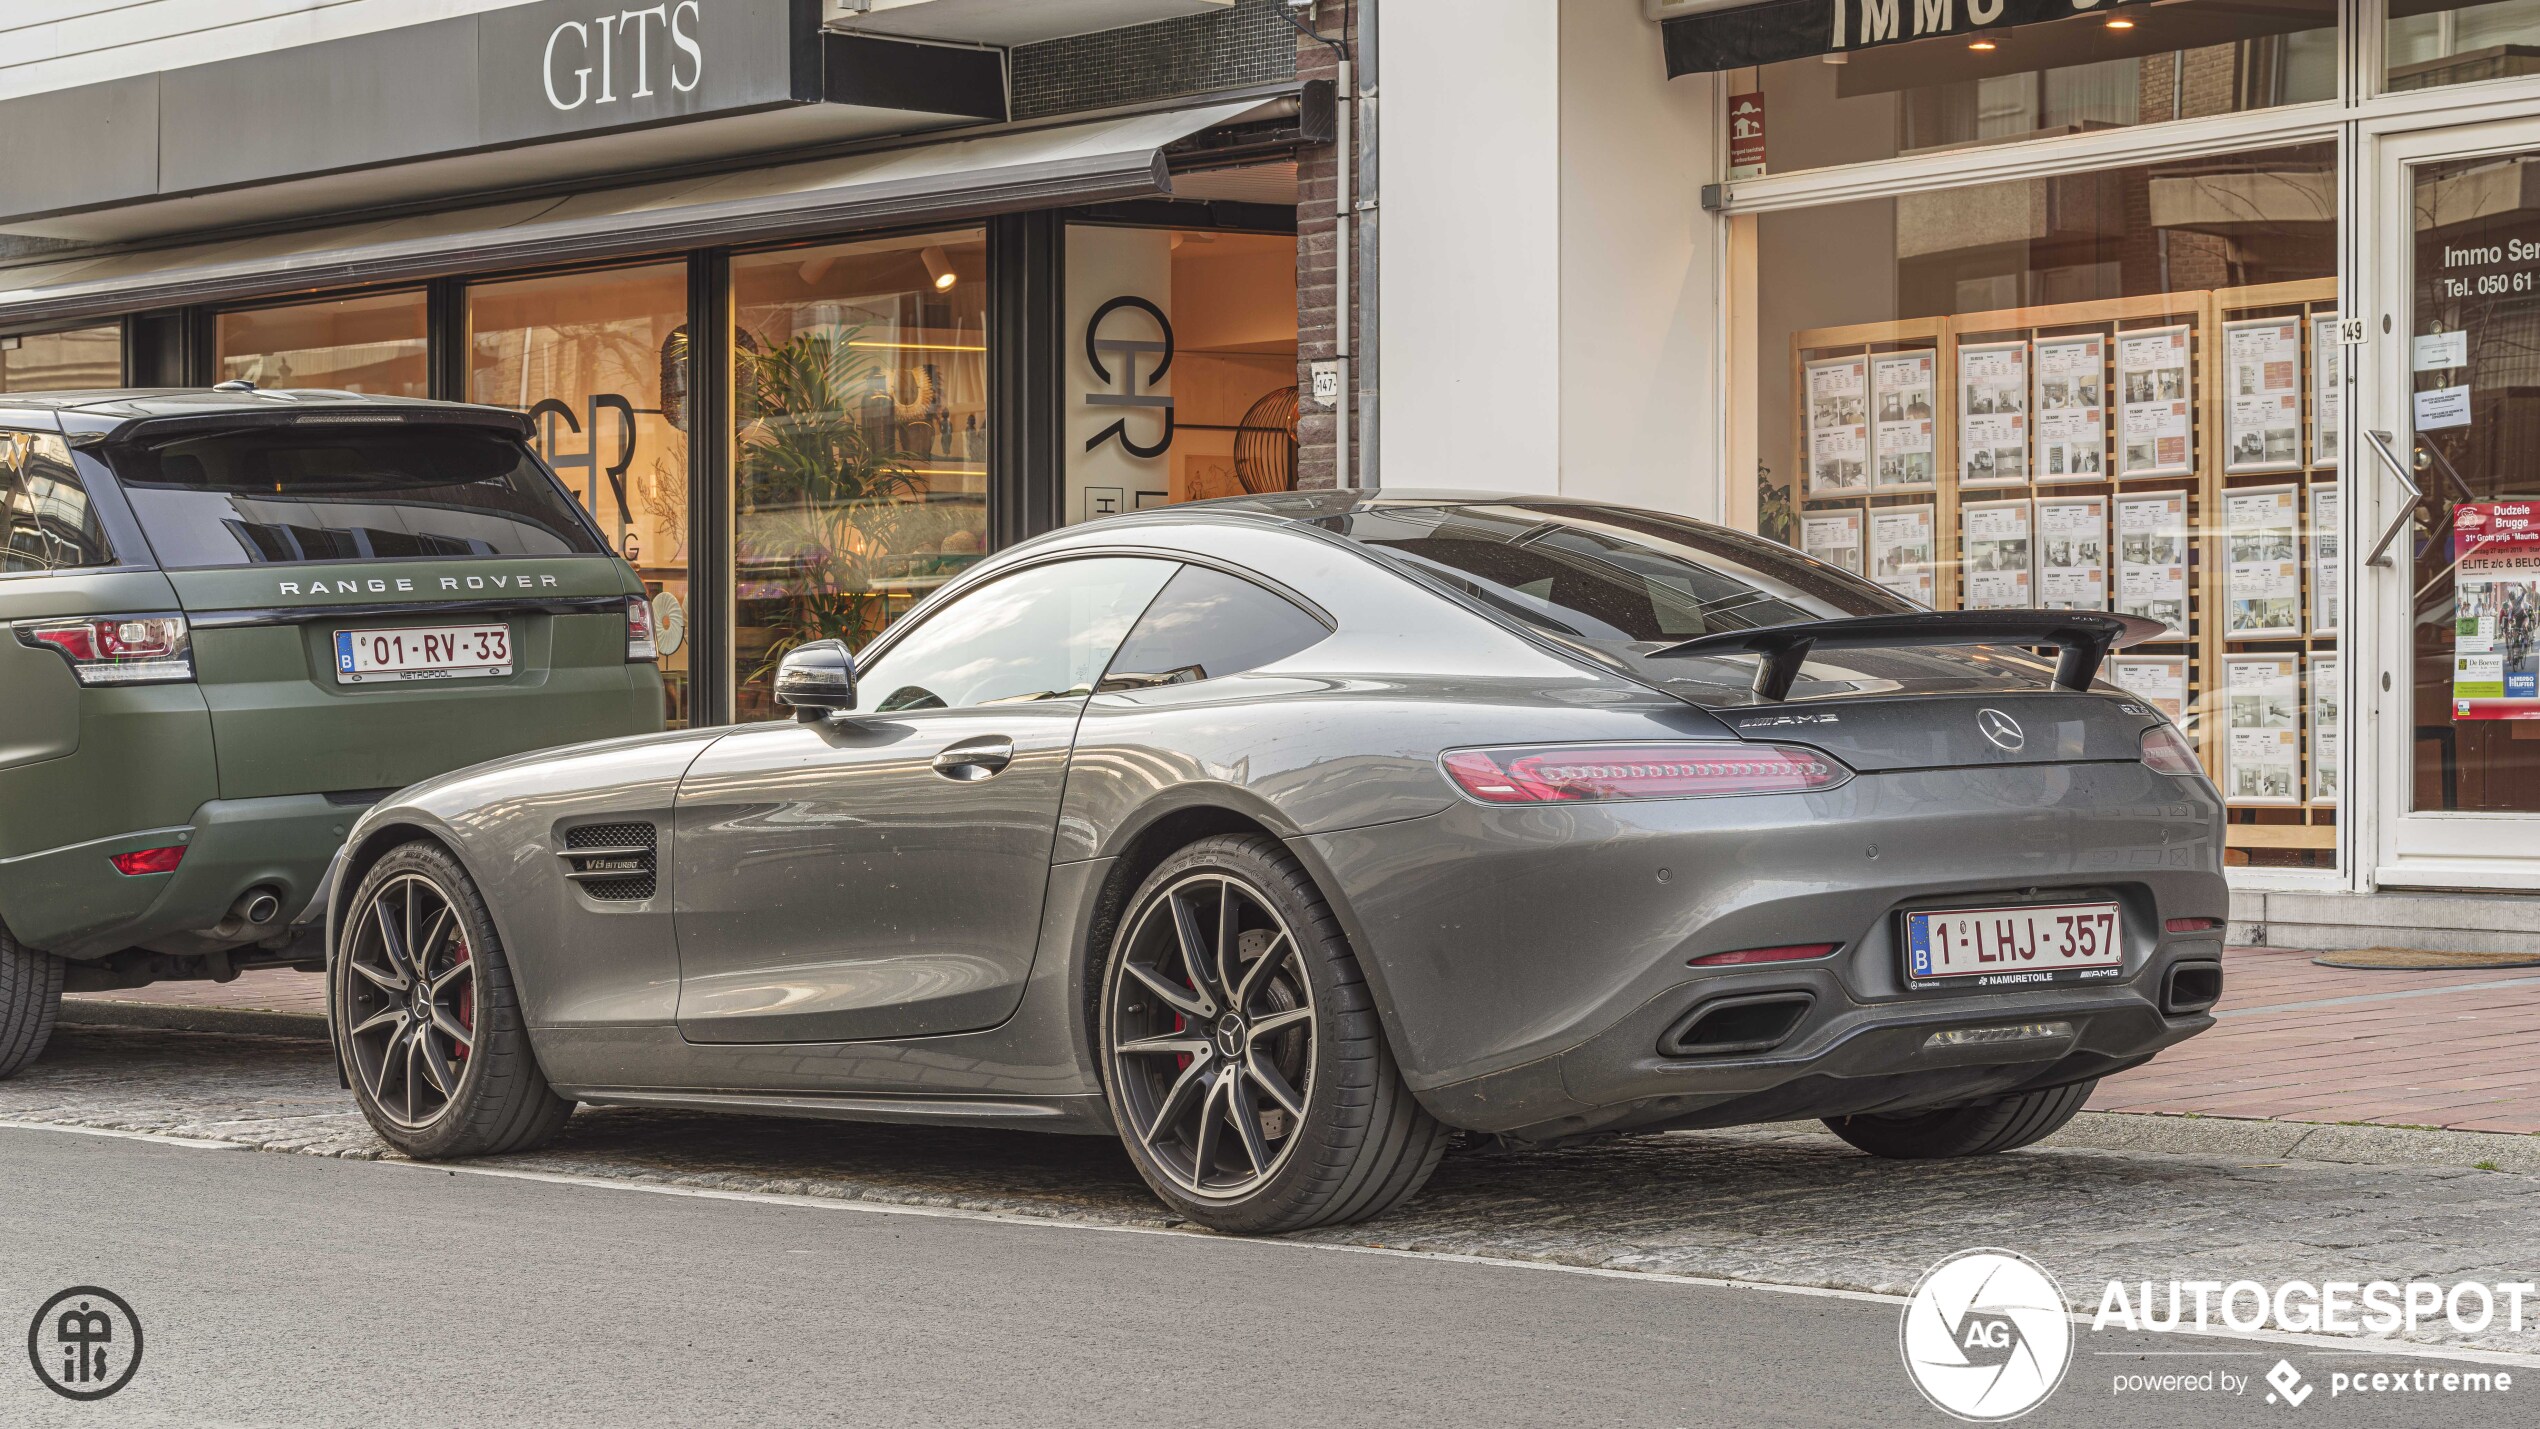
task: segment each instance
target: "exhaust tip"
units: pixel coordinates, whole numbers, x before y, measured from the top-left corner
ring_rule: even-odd
[[[1718,998],[1698,1006],[1659,1042],[1660,1054],[1672,1057],[1719,1057],[1767,1052],[1789,1039],[1813,1004],[1813,994],[1803,991],[1785,991]]]
[[[2169,1015],[2184,1015],[2202,1012],[2217,1004],[2223,992],[2223,967],[2218,961],[2195,961],[2174,964],[2165,975],[2161,1001],[2162,1010]]]
[[[273,922],[282,911],[278,896],[268,890],[252,890],[240,899],[235,909],[237,915],[249,924],[264,925]]]

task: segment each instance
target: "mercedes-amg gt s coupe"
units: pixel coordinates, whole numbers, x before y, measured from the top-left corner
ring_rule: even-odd
[[[1020,543],[955,578],[859,651],[815,640],[784,655],[774,691],[796,719],[575,745],[440,776],[380,801],[348,837],[329,908],[333,1037],[361,1108],[393,1145],[426,1159],[522,1151],[557,1133],[576,1102],[1117,1134],[1159,1197],[1195,1223],[1256,1234],[1369,1218],[1413,1196],[1457,1133],[1535,1144],[1600,1132],[1821,1119],[1852,1145],[1888,1157],[1971,1156],[2030,1144],[2068,1122],[2100,1079],[2205,1029],[2221,989],[2223,805],[2185,737],[2153,706],[2096,678],[2107,650],[2159,633],[2153,622],[2080,611],[1932,612],[1778,544],[1690,519],[1576,500],[1388,491],[1278,494],[1127,514]]]

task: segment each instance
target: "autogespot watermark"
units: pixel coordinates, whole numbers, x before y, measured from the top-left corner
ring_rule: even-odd
[[[1900,1352],[1915,1387],[1937,1408],[1964,1421],[1994,1422],[2018,1418],[2053,1396],[2078,1352],[2076,1321],[2056,1281],[2042,1266],[2017,1252],[1985,1247],[1956,1254],[1926,1271],[1908,1301],[1900,1328]],[[2154,1334],[2287,1332],[2330,1336],[2407,1337],[2443,1330],[2466,1336],[2540,1331],[2540,1285],[2531,1282],[2294,1280],[2268,1284],[2246,1280],[2106,1281],[2087,1326],[2091,1333]],[[2299,1410],[2324,1389],[2326,1401],[2404,1396],[2431,1406],[2437,1396],[2497,1396],[2513,1390],[2512,1369],[2467,1363],[2302,1370],[2280,1356],[2267,1371],[2202,1362],[2178,1368],[2126,1368],[2109,1374],[2109,1391],[2116,1395],[2219,1395]],[[2111,1350],[2132,1360],[2165,1354],[2265,1359],[2272,1350]],[[2366,1341],[2351,1351],[2314,1346],[2294,1353],[2352,1359],[2377,1352]]]

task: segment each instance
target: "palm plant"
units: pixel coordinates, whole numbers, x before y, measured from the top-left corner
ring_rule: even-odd
[[[786,653],[807,642],[835,638],[859,647],[887,622],[889,597],[879,586],[922,504],[927,482],[907,466],[891,421],[868,424],[858,413],[868,397],[887,391],[881,364],[853,342],[861,329],[825,328],[807,332],[773,348],[736,350],[737,463],[740,563],[748,576],[783,588],[765,627],[774,635],[752,680],[768,678]]]

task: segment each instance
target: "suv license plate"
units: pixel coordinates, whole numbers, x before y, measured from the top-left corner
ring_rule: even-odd
[[[369,630],[340,630],[335,632],[336,679],[342,684],[443,680],[507,676],[513,672],[513,657],[507,625],[482,625]]]
[[[2109,979],[2122,975],[2124,954],[2118,905],[2107,902],[1906,912],[1905,916],[1906,973],[1910,983],[1925,986],[1954,983],[1972,986],[2000,986]]]

